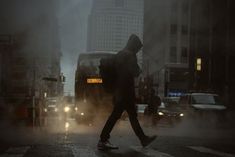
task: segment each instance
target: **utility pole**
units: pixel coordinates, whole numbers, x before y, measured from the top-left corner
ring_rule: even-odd
[[[208,76],[208,80],[209,88],[211,88],[212,74],[212,48],[213,32],[213,13],[212,0],[210,0],[209,3],[209,64],[208,71],[209,69]]]
[[[33,58],[33,79],[32,84],[33,88],[32,86],[32,93],[31,91],[32,97],[32,124],[34,128],[35,125],[35,98],[36,84],[36,62],[35,64],[36,60],[34,55]]]
[[[193,61],[194,65],[194,71],[193,69],[194,73],[194,79],[193,86],[194,90],[199,88],[198,87],[199,82],[198,84],[199,79],[199,75],[196,69],[196,65],[195,62],[197,57],[199,57],[198,52],[198,32],[196,32],[198,31],[194,32],[194,39],[195,37],[194,41],[195,39],[194,45],[195,49],[195,53]]]
[[[225,98],[225,104],[228,105],[229,101],[229,62],[230,46],[230,0],[227,0],[227,7],[226,11],[227,9],[226,16],[226,28],[227,26],[226,31],[226,51],[225,56],[226,54],[225,59],[225,88],[224,90],[225,94],[224,92]]]

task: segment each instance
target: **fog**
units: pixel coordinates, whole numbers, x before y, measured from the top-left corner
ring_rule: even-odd
[[[52,0],[44,0],[40,1],[36,0],[24,0],[20,1],[16,0],[1,0],[0,5],[0,35],[10,35],[15,36],[16,40],[21,42],[21,46],[19,51],[31,57],[34,56],[42,59],[38,61],[39,66],[45,65],[45,62],[49,62],[50,58],[56,57],[48,55],[56,49],[60,51],[61,55],[61,71],[66,76],[65,91],[67,93],[74,93],[74,79],[76,63],[79,53],[86,51],[87,18],[90,11],[92,0],[62,0],[58,1]],[[47,59],[40,57],[41,53],[47,54]],[[29,63],[33,60],[29,58]],[[50,68],[49,66],[44,68]]]
[[[0,125],[1,132],[0,136],[0,140],[5,144],[16,145],[20,144],[22,145],[49,144],[49,145],[61,143],[71,142],[73,135],[86,136],[88,140],[93,143],[97,141],[94,140],[99,137],[99,133],[100,133],[105,122],[105,119],[100,119],[98,115],[93,124],[85,123],[77,123],[72,119],[67,119],[65,122],[64,119],[58,118],[48,118],[47,125],[43,127],[28,128],[24,127],[15,126],[11,126],[5,123]],[[187,120],[174,126],[160,122],[155,126],[147,125],[144,121],[140,120],[141,125],[144,131],[148,135],[152,135],[156,134],[159,138],[164,137],[180,137],[206,139],[222,139],[228,140],[234,137],[234,128],[226,130],[223,128],[215,128],[211,126],[206,126],[202,127],[197,125],[194,120]],[[119,142],[126,139],[132,140],[128,142],[138,142],[138,140],[135,136],[132,129],[128,118],[125,120],[119,120],[115,126],[112,132],[114,139],[117,138]],[[68,128],[64,128],[67,121],[69,124]]]
[[[1,0],[0,5],[0,34],[7,34],[16,35],[21,41],[21,36],[25,37],[21,42],[23,43],[19,50],[23,53],[31,57],[32,53],[36,54],[38,60],[43,68],[51,68],[42,66],[47,62],[51,62],[39,57],[42,54],[49,54],[50,51],[55,48],[61,52],[61,72],[65,74],[66,80],[64,90],[66,94],[74,94],[74,83],[76,66],[79,53],[82,53],[86,51],[87,34],[87,22],[88,16],[91,10],[92,0],[50,0]],[[162,13],[164,14],[168,12],[170,7],[163,2],[161,5],[159,0],[158,4],[149,4],[152,8],[156,5],[159,9],[159,14],[154,13],[150,13],[150,15],[144,39],[144,47],[143,51],[147,53],[147,58],[150,58],[155,55],[158,55],[155,60],[151,63],[152,71],[158,70],[167,59],[165,47],[166,19],[162,18]],[[220,137],[230,137],[234,135],[234,127],[229,131],[230,126],[225,126],[232,124],[224,122],[225,128],[217,128],[217,126],[212,125],[212,127],[199,127],[194,120],[187,120],[175,126],[168,125],[164,126],[160,123],[155,127],[149,126],[145,126],[143,122],[141,123],[149,134],[158,134],[162,136],[205,137],[217,138]],[[24,128],[16,133],[14,132],[15,126],[10,125],[6,121],[0,125],[1,133],[0,140],[8,140],[9,143],[19,142],[27,140],[34,140],[35,134],[38,139],[46,140],[47,136],[39,134],[40,130],[33,131],[32,128]],[[94,123],[95,125],[78,125],[74,120],[70,120],[69,132],[79,134],[88,134],[86,133],[98,134],[105,122],[106,118],[98,118],[101,116],[97,116]],[[59,123],[54,123],[48,127],[42,128],[37,128],[49,133],[62,133],[66,134],[65,126],[66,122],[60,119],[55,120]],[[130,123],[126,121],[119,121],[114,131],[119,134],[133,133],[130,126]],[[207,8],[200,8],[199,11],[202,11],[202,14],[208,14],[208,12],[204,13]],[[54,56],[48,56],[51,60]],[[154,52],[164,52],[160,54]],[[193,4],[196,0],[192,0]],[[44,24],[48,22],[48,26]],[[58,37],[55,41],[54,37]],[[203,40],[201,42],[209,42]],[[25,134],[26,130],[29,134]],[[56,21],[51,21],[52,18]],[[155,18],[159,19],[153,21]],[[158,30],[155,32],[151,30]],[[204,30],[206,28],[200,28]]]
[[[74,85],[75,73],[78,56],[79,53],[82,53],[86,51],[87,29],[87,19],[90,12],[92,1],[93,0],[61,0],[61,8],[59,14],[61,41],[61,47],[63,54],[62,61],[61,59],[62,72],[65,74],[66,78],[65,88],[65,92],[74,93]]]
[[[3,24],[0,27],[0,34],[11,34],[24,36],[24,35],[32,37],[26,39],[23,51],[29,54],[33,52],[37,54],[44,52],[47,53],[51,51],[52,47],[57,47],[62,54],[61,63],[61,71],[66,77],[65,87],[64,89],[65,93],[74,93],[74,82],[77,58],[79,53],[86,52],[87,40],[87,33],[88,15],[90,14],[92,5],[92,0],[61,0],[57,1],[53,0],[48,1],[44,0],[40,1],[34,0],[25,0],[21,1],[13,0],[1,0],[0,20]],[[167,18],[162,18],[162,15],[167,16],[170,11],[170,6],[167,2],[159,1],[153,4],[150,4],[145,8],[151,11],[155,11],[154,7],[158,8],[158,13],[147,12],[147,17],[145,17],[146,23],[146,28],[144,36],[144,48],[143,50],[146,55],[147,59],[151,58],[155,58],[154,61],[150,61],[150,69],[154,71],[158,70],[167,59],[167,51],[165,48],[166,40],[166,30]],[[55,45],[49,46],[53,44],[53,34],[57,34],[58,38]],[[55,16],[57,21],[52,21],[49,26],[45,26],[44,23],[48,23]],[[162,53],[154,54],[157,51]],[[156,45],[152,43],[156,41]],[[46,33],[50,36],[45,36]],[[203,13],[204,8],[201,9]],[[151,20],[153,19],[159,19],[157,20]],[[59,30],[56,30],[57,26]],[[146,69],[142,70],[146,72]]]

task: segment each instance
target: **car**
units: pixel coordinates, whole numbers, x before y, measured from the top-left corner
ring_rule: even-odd
[[[145,111],[148,105],[149,104],[136,104],[137,114],[139,119],[142,120],[143,120],[144,116],[145,116]]]
[[[45,112],[47,116],[57,116],[59,115],[60,105],[58,98],[50,97],[51,98],[46,98],[44,108],[44,112]]]
[[[145,115],[145,111],[148,105],[149,104],[136,104],[136,108],[137,116],[139,120],[144,120]],[[121,116],[121,117],[122,120],[126,120],[128,117],[128,115],[126,111],[124,111]]]
[[[214,124],[223,122],[225,119],[226,111],[226,107],[222,102],[218,94],[201,92],[193,92],[184,95],[180,97],[179,104],[182,111],[185,115],[186,116],[192,120],[201,123]]]
[[[76,113],[78,110],[78,109],[75,105],[75,101],[74,96],[64,96],[63,99],[63,116],[65,116],[65,118],[74,118]]]
[[[164,98],[163,97],[162,102],[158,109],[157,114],[158,120],[162,122],[163,121],[169,124],[173,125],[177,123],[181,122],[181,121],[184,116],[184,114],[182,110],[181,110],[179,105],[177,101],[173,98],[172,99],[170,98]]]
[[[162,102],[166,103],[170,102],[168,103],[179,103],[179,101],[180,97],[163,97],[162,100]]]

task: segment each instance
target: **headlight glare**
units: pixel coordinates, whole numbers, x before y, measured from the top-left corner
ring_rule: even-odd
[[[158,112],[158,116],[159,115],[161,116],[165,114],[162,112]]]
[[[69,122],[66,122],[65,124],[65,128],[68,129],[70,125]]]
[[[67,106],[65,107],[64,108],[64,112],[69,112],[70,110],[71,109]]]

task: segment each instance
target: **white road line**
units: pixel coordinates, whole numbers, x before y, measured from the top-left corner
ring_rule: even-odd
[[[171,155],[166,153],[160,152],[150,148],[143,148],[139,146],[132,146],[131,148],[134,150],[143,154],[150,157],[175,157]]]
[[[7,150],[4,154],[0,154],[0,157],[23,157],[24,155],[30,147],[31,146],[27,146],[23,147],[12,147]]]
[[[91,148],[87,147],[73,146],[70,147],[73,153],[74,157],[97,157],[95,153]]]
[[[235,155],[233,154],[226,153],[218,151],[204,147],[198,146],[187,146],[192,149],[203,153],[207,153],[223,157],[235,157]]]

